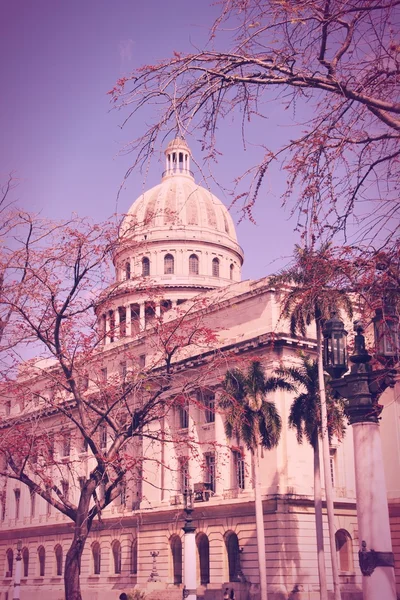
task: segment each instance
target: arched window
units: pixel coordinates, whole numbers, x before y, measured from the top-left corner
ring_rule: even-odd
[[[39,576],[44,578],[45,574],[45,548],[41,545],[38,549],[39,570]]]
[[[171,551],[172,555],[173,567],[173,580],[174,584],[178,585],[182,583],[182,545],[181,538],[177,535],[173,535],[170,540]]]
[[[137,539],[134,539],[131,545],[130,570],[130,572],[135,575],[137,574],[138,560],[138,550]]]
[[[228,557],[229,579],[230,582],[236,582],[242,579],[241,575],[240,559],[239,544],[237,535],[231,531],[225,535],[225,541],[227,552]]]
[[[207,585],[210,581],[210,572],[209,549],[209,541],[207,535],[203,533],[199,533],[196,538],[198,553],[199,557],[200,575],[200,585]]]
[[[150,261],[148,257],[143,257],[142,262],[142,276],[149,276],[150,274]]]
[[[118,540],[114,540],[112,544],[112,549],[114,568],[114,573],[116,574],[120,574],[121,572],[121,545],[119,541]]]
[[[131,278],[131,266],[130,261],[127,261],[125,264],[125,279],[128,280]]]
[[[63,553],[62,548],[60,544],[57,544],[55,547],[56,570],[56,575],[58,576],[62,576],[63,564]]]
[[[231,262],[230,267],[230,280],[233,280],[234,274],[234,266]]]
[[[7,565],[7,569],[6,576],[8,577],[12,577],[13,573],[14,554],[12,549],[8,548],[6,552]]]
[[[198,255],[192,254],[189,258],[189,274],[194,275],[198,275],[199,273],[199,260],[197,256]]]
[[[220,267],[220,263],[218,258],[214,258],[212,261],[212,276],[215,277],[219,277]]]
[[[174,274],[174,258],[171,254],[167,254],[164,258],[164,274]]]
[[[339,529],[335,534],[336,549],[338,554],[339,569],[343,572],[354,572],[352,539],[349,533],[343,529]]]
[[[101,552],[100,545],[98,542],[94,542],[92,546],[93,566],[93,571],[95,575],[96,575],[100,574],[101,570]]]
[[[28,548],[24,547],[22,551],[23,569],[23,577],[28,577],[29,569],[29,553]]]

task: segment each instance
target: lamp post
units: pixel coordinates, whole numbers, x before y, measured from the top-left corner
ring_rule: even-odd
[[[363,578],[363,600],[396,600],[396,589],[387,497],[381,442],[379,428],[379,416],[383,408],[378,403],[379,398],[386,389],[394,386],[396,372],[393,368],[398,347],[398,320],[392,311],[390,326],[383,322],[384,315],[382,310],[378,309],[374,320],[375,334],[379,331],[380,338],[375,340],[378,351],[378,359],[386,365],[383,369],[373,370],[369,363],[372,357],[366,351],[362,322],[354,322],[355,338],[354,354],[350,356],[351,366],[349,374],[343,375],[347,371],[346,342],[347,333],[341,320],[334,316],[326,322],[323,330],[324,342],[324,368],[332,377],[329,383],[332,387],[345,401],[345,412],[353,431],[358,529],[360,543],[359,562]],[[385,349],[390,351],[385,354]]]
[[[184,534],[184,581],[183,598],[187,598],[190,600],[197,600],[196,589],[196,556],[195,527],[192,520],[192,514],[194,509],[193,502],[193,491],[190,489],[185,489],[183,496],[184,500],[185,524],[183,528]]]
[[[20,593],[21,571],[21,566],[22,556],[21,552],[22,548],[22,541],[20,538],[17,542],[17,552],[15,569],[14,584],[13,600],[20,600]]]

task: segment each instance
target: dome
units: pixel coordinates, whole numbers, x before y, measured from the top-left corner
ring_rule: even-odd
[[[165,235],[170,239],[174,237],[186,237],[202,239],[225,244],[241,251],[238,246],[234,223],[227,209],[221,201],[207,189],[195,183],[193,175],[189,168],[190,152],[186,142],[178,138],[171,141],[166,148],[166,169],[163,174],[161,183],[147,191],[136,200],[129,210],[121,226],[120,233],[122,239],[142,237],[145,229],[146,239],[160,239]]]

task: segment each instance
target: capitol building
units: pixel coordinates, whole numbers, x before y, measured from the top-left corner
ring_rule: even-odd
[[[222,202],[208,190],[196,184],[191,169],[191,153],[185,141],[175,138],[165,149],[166,165],[159,184],[139,196],[125,215],[114,254],[115,282],[98,296],[95,310],[102,341],[95,368],[89,367],[87,386],[90,393],[96,368],[104,383],[126,377],[135,368],[146,374],[148,387],[152,385],[151,373],[162,374],[162,357],[167,345],[160,322],[171,332],[176,322],[185,337],[185,328],[197,326],[192,342],[170,355],[174,368],[170,409],[148,424],[145,432],[128,443],[126,453],[132,461],[131,474],[118,497],[95,519],[83,551],[80,572],[83,600],[118,600],[120,592],[144,591],[148,600],[180,600],[183,593],[184,510],[182,493],[189,485],[194,491],[193,523],[196,529],[197,599],[222,600],[225,587],[235,590],[235,600],[259,600],[260,592],[253,479],[249,450],[239,441],[226,438],[223,412],[218,408],[224,374],[231,368],[245,369],[253,360],[261,361],[268,376],[279,366],[300,364],[300,353],[315,357],[315,332],[311,326],[306,337],[293,337],[280,311],[281,292],[271,287],[267,278],[242,281],[241,273],[244,257],[231,216]],[[297,442],[295,430],[288,428],[288,417],[294,393],[276,391],[268,398],[274,401],[284,424],[278,446],[262,454],[260,471],[263,502],[268,600],[320,600],[319,589],[313,487],[313,453],[310,444]],[[64,561],[71,542],[74,523],[18,481],[10,479],[2,483],[0,531],[0,600],[13,599],[17,541],[22,541],[21,600],[62,600],[64,596]],[[337,556],[343,600],[362,599],[361,573],[358,564],[359,545],[356,509],[353,442],[351,426],[343,439],[330,442],[330,477],[333,484]],[[384,392],[381,429],[393,546],[397,564],[397,585],[400,593],[400,420],[399,387]],[[81,483],[91,470],[90,449],[72,434],[56,412],[43,412],[47,431],[64,432],[63,444],[57,443],[60,485],[73,503],[78,497]],[[328,590],[333,590],[327,519],[324,504],[324,540]],[[98,435],[105,452],[113,437],[104,425]],[[18,418],[20,408],[12,403],[5,414],[10,418]],[[44,385],[40,376],[26,382],[35,390]],[[26,410],[32,415],[41,408],[33,403]]]

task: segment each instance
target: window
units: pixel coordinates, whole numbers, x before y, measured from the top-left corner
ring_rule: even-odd
[[[64,479],[61,483],[62,490],[62,494],[64,498],[65,501],[68,501],[69,497],[69,482],[65,480]]]
[[[69,434],[67,435],[65,435],[62,441],[62,445],[61,449],[62,453],[62,457],[68,457],[70,456],[71,444],[71,438]]]
[[[210,484],[209,489],[215,493],[216,489],[216,480],[215,457],[215,453],[206,454],[206,467],[205,480]]]
[[[47,516],[49,517],[51,514],[51,509],[52,505],[48,502],[47,503]],[[49,495],[51,498],[51,495],[52,489],[50,485],[46,485],[46,491]]]
[[[167,254],[164,258],[164,274],[174,274],[174,258],[171,254]]]
[[[189,425],[189,406],[188,399],[186,398],[181,398],[181,403],[178,410],[179,410],[179,427],[182,429],[187,429]]]
[[[142,354],[140,355],[139,356],[139,366],[140,368],[144,368],[146,363],[146,354]]]
[[[3,521],[5,520],[6,512],[6,494],[5,492],[1,492],[0,496],[1,504],[1,521]]]
[[[100,574],[101,570],[101,554],[100,545],[98,542],[94,542],[92,546],[93,566],[93,571],[95,575],[96,575]]]
[[[125,279],[128,280],[131,278],[131,266],[129,261],[127,261],[125,265]]]
[[[24,547],[22,551],[23,571],[23,577],[28,577],[29,571],[29,553],[28,548]]]
[[[30,514],[31,518],[34,518],[35,516],[36,495],[36,493],[31,491],[30,494],[30,502],[31,500],[30,509]]]
[[[115,540],[112,544],[112,552],[113,556],[114,572],[116,574],[120,574],[121,572],[121,545],[119,541]]]
[[[106,384],[107,382],[107,368],[102,368],[100,372],[100,381],[102,384]]]
[[[228,556],[229,578],[229,582],[236,582],[242,580],[240,576],[241,576],[240,558],[239,543],[237,535],[232,530],[225,535],[225,543]]]
[[[212,261],[212,276],[215,277],[219,277],[220,264],[218,258],[214,258]]]
[[[7,568],[6,577],[12,577],[13,573],[14,555],[13,551],[10,547],[6,552]]]
[[[215,423],[215,394],[208,390],[201,390],[198,394],[198,401],[202,403],[204,407],[205,415],[204,413],[205,423]]]
[[[55,547],[56,570],[56,575],[58,576],[62,576],[63,566],[63,553],[62,548],[60,544],[57,544]]]
[[[131,574],[135,574],[136,576],[138,569],[137,570],[138,562],[138,550],[137,539],[136,539],[132,542],[131,547],[131,551],[130,570]]]
[[[11,412],[11,401],[7,401],[5,404],[5,412],[6,416],[10,416]]]
[[[196,538],[199,559],[200,573],[200,585],[207,585],[210,581],[210,569],[209,546],[209,541],[207,535],[203,533],[199,533]]]
[[[45,548],[41,545],[38,549],[39,572],[39,577],[44,577],[45,575]]]
[[[245,489],[245,463],[242,450],[232,450],[234,469],[236,482],[234,487],[241,489]]]
[[[335,535],[336,551],[337,549],[339,567],[340,571],[345,572],[354,572],[353,553],[352,543],[352,539],[349,533],[346,530],[342,529],[336,532]]]
[[[232,263],[230,266],[230,280],[233,280],[234,276],[234,266]]]
[[[192,254],[189,258],[189,274],[194,275],[198,275],[199,273],[199,260],[197,256],[198,255]]]
[[[103,450],[107,448],[107,426],[106,424],[102,424],[99,429],[100,441],[100,446]]]
[[[120,505],[122,506],[126,506],[127,494],[127,489],[125,481],[121,486],[120,501]]]
[[[170,540],[170,544],[172,556],[173,568],[173,582],[176,586],[182,583],[182,545],[181,538],[177,535],[173,535]]]
[[[142,260],[142,276],[149,276],[150,274],[150,262],[149,258],[145,257]]]
[[[14,490],[15,500],[15,519],[19,519],[20,511],[20,499],[21,493],[20,489],[16,489]]]
[[[179,457],[179,479],[180,477],[179,485],[180,493],[184,494],[188,491],[189,487],[189,472],[188,457]]]

